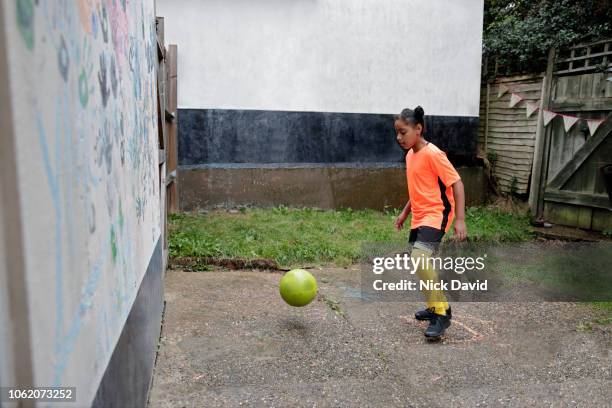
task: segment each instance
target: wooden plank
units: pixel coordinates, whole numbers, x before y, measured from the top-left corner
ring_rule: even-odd
[[[593,47],[597,45],[604,44],[608,44],[612,42],[609,38],[604,40],[600,40],[593,42],[581,44],[578,44],[568,47],[568,49],[576,49],[580,48]]]
[[[531,172],[531,168],[533,160],[530,158],[516,158],[508,157],[504,155],[498,155],[497,159],[497,163],[505,163],[509,165],[514,165],[521,169],[525,168],[527,172]]]
[[[532,214],[537,218],[543,213],[543,180],[545,180],[544,170],[547,165],[547,160],[543,157],[547,154],[546,147],[546,130],[543,123],[543,110],[548,108],[550,100],[551,88],[556,51],[554,48],[549,51],[548,57],[547,70],[542,82],[542,87],[540,105],[538,113],[538,121],[534,146],[534,161],[531,176],[531,190],[529,196],[529,203]]]
[[[580,77],[581,79],[579,97],[582,98],[589,98],[592,96],[593,80],[593,75],[589,74],[585,75],[581,75]]]
[[[495,78],[497,79],[493,82],[497,84],[501,83],[516,82],[528,81],[532,80],[537,81],[542,79],[542,74],[530,74],[528,75],[521,75],[505,77]]]
[[[489,132],[503,135],[508,135],[508,137],[512,137],[534,139],[535,135],[536,127],[527,125],[523,126],[501,125],[490,126]]]
[[[596,74],[592,74],[593,80],[593,85],[592,92],[591,96],[594,98],[604,97],[605,95],[605,77],[603,73],[594,73]]]
[[[497,168],[497,165],[495,168],[494,174],[497,176],[511,180],[515,178],[519,181],[522,182],[527,183],[529,180],[529,174],[525,174],[515,173],[514,171],[501,168]]]
[[[612,230],[612,215],[609,210],[597,209],[592,209],[592,223],[591,228],[595,230],[600,231]]]
[[[172,183],[174,183],[177,177],[177,171],[176,169],[171,172],[167,174],[166,181],[166,186],[168,186]]]
[[[179,200],[179,195],[178,160],[178,123],[176,114],[177,110],[177,44],[170,44],[168,48],[167,57],[167,93],[168,111],[172,113],[173,117],[172,121],[168,126],[168,137],[169,141],[168,154],[168,170],[171,175],[171,182],[167,187],[168,212],[173,213],[178,212],[180,207]]]
[[[577,226],[580,228],[589,229],[591,228],[592,214],[592,208],[586,207],[579,207],[577,213]]]
[[[560,98],[565,97],[567,88],[568,88],[569,77],[559,77],[557,78],[553,78],[554,88],[550,88],[554,90],[551,92],[552,100],[554,100]]]
[[[566,99],[578,98],[580,92],[580,88],[581,76],[569,76],[568,78],[567,76],[568,82],[566,83],[568,83],[565,96]],[[555,102],[557,102],[559,98],[555,98]]]
[[[537,111],[529,118],[526,117],[525,109],[520,109],[520,113],[506,112],[494,112],[492,108],[490,111],[490,120],[495,122],[497,124],[506,123],[508,122],[520,124],[526,124],[530,125],[537,124]]]
[[[533,153],[531,152],[514,151],[510,150],[512,151],[495,151],[498,155],[498,157],[504,157],[510,160],[515,159],[528,159],[532,161],[533,157]]]
[[[165,58],[164,37],[164,17],[156,17],[156,32],[157,44],[158,56],[159,60],[163,60]]]
[[[495,151],[497,154],[501,154],[509,156],[513,153],[522,154],[526,155],[533,156],[534,151],[534,147],[532,146],[507,145],[501,144],[493,143],[489,140],[489,150]]]
[[[512,152],[528,152],[532,154],[533,154],[534,150],[534,147],[530,146],[507,145],[495,143],[493,143],[489,140],[489,150],[497,151]]]
[[[497,183],[502,189],[502,191],[508,192],[513,189],[515,189],[517,193],[525,192],[528,186],[528,183],[521,181],[517,178],[513,177],[506,177],[495,173],[495,176]]]
[[[515,139],[507,137],[493,137],[492,134],[489,138],[489,143],[493,145],[517,146],[524,147],[534,147],[535,141],[531,139]]]
[[[527,173],[525,174],[530,174],[531,170],[531,166],[532,162],[528,159],[523,159],[520,161],[517,159],[505,157],[502,155],[498,155],[496,161],[495,165],[503,166],[509,169],[512,169],[518,172]]]
[[[485,121],[484,142],[484,151],[486,155],[488,151],[488,143],[489,121],[489,116],[490,102],[489,98],[490,92],[490,86],[491,85],[487,84],[486,93],[486,106]]]
[[[529,176],[531,171],[530,164],[532,164],[527,161],[523,162],[525,163],[517,164],[518,163],[512,164],[517,159],[507,158],[502,158],[501,159],[499,155],[495,163],[495,167],[501,169],[502,171],[515,172],[518,174],[522,174],[528,176]]]
[[[518,182],[522,184],[527,185],[529,181],[529,174],[517,174],[509,170],[500,168],[494,171],[494,175],[499,178],[506,180],[511,181],[516,178]]]
[[[527,119],[525,112],[526,111],[513,108],[495,108],[491,107],[490,109],[491,117],[505,117],[521,119]]]
[[[555,75],[566,75],[578,73],[578,72],[585,73],[589,71],[594,71],[598,68],[595,66],[586,66],[588,67],[583,67],[571,69],[561,70],[555,71]]]
[[[559,59],[555,62],[557,63],[570,62],[582,61],[580,60],[590,59],[612,54],[612,52],[604,52],[606,51],[592,54],[587,54],[580,56],[576,56],[567,58]]]
[[[559,203],[553,202],[545,202],[543,207],[544,211],[543,212],[546,219],[556,224],[565,225],[575,227],[577,226],[577,214],[576,207]]]
[[[503,115],[492,114],[490,117],[490,125],[499,125],[516,124],[516,126],[537,126],[537,114],[533,114],[530,118],[527,118],[525,114],[524,114],[519,118]]]
[[[535,96],[532,98],[525,98],[513,107],[509,106],[510,99],[504,100],[505,99],[497,100],[493,100],[489,103],[491,108],[500,109],[505,109],[512,110],[516,111],[525,107],[525,101],[535,102],[541,98]],[[524,114],[524,110],[522,112],[518,112]]]
[[[557,99],[550,104],[550,109],[556,112],[579,112],[612,110],[612,98],[601,97],[603,98],[591,98],[587,99],[579,98],[561,98]],[[605,88],[602,88],[602,89],[605,94]]]
[[[552,179],[549,186],[553,188],[561,189],[571,176],[593,152],[612,130],[612,112],[606,117],[606,121],[598,129],[595,135],[591,136],[578,151],[574,154],[572,158]]]
[[[528,186],[528,182],[526,182],[515,176],[503,174],[504,173],[494,173],[499,185],[506,186],[510,186],[514,185],[520,189],[524,189]]]
[[[585,206],[612,210],[612,205],[607,195],[599,195],[576,192],[547,188],[544,195],[544,199],[548,201],[559,202],[559,203]]]

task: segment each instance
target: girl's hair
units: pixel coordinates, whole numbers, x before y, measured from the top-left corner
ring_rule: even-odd
[[[402,110],[400,114],[395,116],[395,119],[401,119],[407,123],[412,125],[421,124],[424,134],[425,130],[424,115],[424,111],[421,106],[417,106],[414,110],[406,108]]]

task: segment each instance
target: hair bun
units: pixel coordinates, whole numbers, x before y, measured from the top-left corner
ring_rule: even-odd
[[[422,107],[421,106],[417,106],[414,110],[414,114],[415,118],[422,121],[424,117],[424,111]]]

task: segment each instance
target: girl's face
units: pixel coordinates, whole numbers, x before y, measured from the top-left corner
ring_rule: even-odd
[[[408,150],[412,148],[420,137],[422,131],[422,127],[420,124],[412,125],[408,123],[401,119],[397,119],[394,124],[395,129],[396,133],[396,138],[398,143],[403,149]]]

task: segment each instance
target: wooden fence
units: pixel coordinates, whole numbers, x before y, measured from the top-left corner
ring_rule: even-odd
[[[478,140],[480,152],[489,157],[494,156],[493,173],[497,180],[501,191],[508,193],[527,194],[533,161],[537,114],[527,117],[524,106],[527,101],[539,103],[542,87],[542,75],[529,75],[502,78],[498,78],[484,85],[481,89],[479,136]],[[499,97],[499,89],[504,85],[521,93],[525,99],[513,107],[509,107],[510,99],[510,91]]]
[[[540,120],[536,135],[536,152],[531,182],[533,186],[530,196],[530,203],[534,214],[559,224],[598,230],[612,229],[612,201],[609,197],[602,170],[612,164],[612,39],[608,41],[573,47],[560,52],[551,49],[543,88],[542,107],[561,114],[576,116],[582,119],[601,119],[605,121],[592,133],[584,121],[579,122],[566,132],[561,119],[555,119],[546,127]]]
[[[166,263],[168,258],[167,219],[167,214],[178,211],[178,174],[177,170],[178,162],[177,121],[177,45],[170,45],[167,50],[164,44],[164,17],[157,17],[156,21],[157,37],[157,54],[158,58],[157,71],[158,130],[159,150],[159,173],[161,212],[161,224],[163,239],[164,259]]]
[[[529,194],[529,202],[535,216],[546,218],[555,223],[599,230],[612,228],[612,209],[601,168],[612,164],[612,82],[612,39],[549,52],[546,72],[538,75],[525,75],[491,79],[486,81],[481,88],[481,102],[479,136],[480,155],[493,160],[493,172],[503,193]],[[556,117],[548,126],[544,126],[542,112],[544,108],[562,115],[576,116],[582,119],[606,119],[593,135],[584,121],[580,121],[566,133],[562,119]],[[528,118],[525,107],[527,103],[537,104],[539,110]],[[510,108],[510,100],[513,91],[524,99]],[[508,90],[500,96],[500,87]]]

